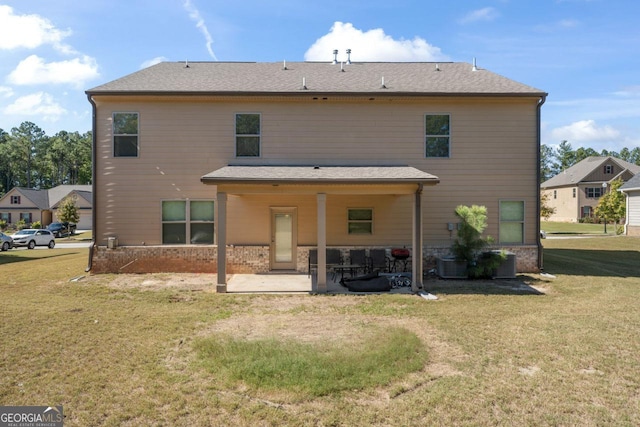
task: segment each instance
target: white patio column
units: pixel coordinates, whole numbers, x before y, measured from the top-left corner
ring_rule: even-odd
[[[422,184],[419,184],[418,190],[415,193],[413,205],[413,220],[412,263],[412,291],[417,292],[423,285],[423,241],[422,218]]]
[[[217,292],[224,293],[227,291],[226,270],[226,243],[227,239],[226,235],[227,207],[227,194],[223,192],[217,192],[217,215],[216,220],[217,224],[217,288]]]
[[[326,194],[322,193],[317,193],[317,259],[318,263],[317,268],[317,293],[323,293],[327,292],[326,265]]]

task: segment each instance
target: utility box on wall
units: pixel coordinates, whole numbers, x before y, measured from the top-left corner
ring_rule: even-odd
[[[118,245],[118,241],[117,237],[108,237],[107,240],[107,248],[110,249],[116,249]]]

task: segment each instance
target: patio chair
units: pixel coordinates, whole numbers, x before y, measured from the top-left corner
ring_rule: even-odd
[[[349,264],[360,266],[355,268],[355,270],[361,269],[365,274],[368,269],[368,264],[365,249],[352,249],[349,253]]]
[[[387,257],[385,249],[371,249],[369,252],[369,267],[371,272],[376,271],[389,272],[390,268],[390,259]]]
[[[317,262],[318,264],[317,257],[317,249],[310,249],[309,252],[309,258],[308,273],[308,277],[311,277],[311,273],[313,269],[317,269]]]
[[[332,267],[342,264],[342,259],[341,254],[339,249],[326,249],[326,268],[332,272],[334,279],[335,277],[335,272]],[[309,266],[308,272],[309,278],[313,269],[317,270],[318,262],[317,253],[317,249],[309,249]]]

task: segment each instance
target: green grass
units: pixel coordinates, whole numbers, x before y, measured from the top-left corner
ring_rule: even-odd
[[[440,300],[431,302],[412,295],[325,296],[297,295],[234,295],[178,289],[149,290],[115,284],[143,281],[145,276],[94,275],[74,283],[68,280],[86,274],[87,250],[22,250],[0,253],[0,405],[64,405],[66,426],[174,425],[178,426],[239,425],[321,425],[344,426],[396,425],[523,425],[640,426],[640,309],[640,239],[621,237],[543,240],[545,268],[555,279],[532,274],[520,278],[540,292],[531,293],[494,285],[439,281],[432,286]]]
[[[541,229],[545,231],[548,234],[583,234],[604,235],[604,224],[573,223],[563,222],[557,222],[541,221]],[[607,235],[615,235],[615,224],[607,224]]]
[[[286,391],[307,396],[321,396],[351,390],[358,390],[382,386],[410,372],[422,369],[426,360],[426,352],[419,338],[408,330],[397,328],[385,328],[367,336],[364,341],[350,346],[333,344],[313,345],[290,340],[282,341],[274,338],[247,341],[227,337],[215,336],[197,341],[194,347],[203,364],[210,372],[222,375],[232,381],[242,381],[257,389]]]

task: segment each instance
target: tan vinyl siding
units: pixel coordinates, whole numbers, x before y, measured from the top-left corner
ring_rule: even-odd
[[[566,187],[562,188],[556,188],[548,190],[543,190],[543,192],[549,195],[548,202],[549,206],[555,209],[555,213],[549,218],[550,221],[569,222],[576,222],[580,216],[580,202],[584,200],[584,189],[581,190],[576,187]],[[573,198],[573,194],[575,188],[577,197]],[[556,194],[556,198],[554,198],[554,191]]]
[[[216,187],[202,184],[199,177],[230,163],[242,164],[409,165],[438,176],[441,184],[425,188],[423,197],[425,245],[451,241],[446,223],[456,221],[454,210],[458,204],[484,204],[489,210],[489,233],[497,239],[499,200],[524,200],[526,208],[525,244],[536,243],[536,154],[536,98],[445,98],[353,100],[258,101],[248,98],[243,102],[188,99],[117,99],[98,96],[96,173],[97,199],[97,243],[103,245],[107,236],[117,235],[121,245],[158,244],[161,238],[160,209],[162,199],[213,199]],[[354,198],[329,195],[328,200],[328,244],[369,244],[365,239],[385,236],[389,242],[408,243],[411,239],[412,200],[410,196],[357,196],[358,205],[353,204]],[[298,206],[299,245],[315,243],[315,216],[315,197],[278,197],[277,203],[269,196],[232,196],[229,202],[229,243],[268,243],[269,206]],[[139,158],[113,158],[111,116],[114,111],[139,112]],[[259,112],[262,120],[261,157],[236,159],[234,155],[234,114],[240,112]],[[451,115],[451,158],[428,159],[424,157],[424,114],[445,113]],[[374,207],[374,236],[347,236],[346,231],[346,208],[355,206]],[[240,221],[239,216],[251,215],[251,221]],[[237,224],[252,222],[251,229]]]

